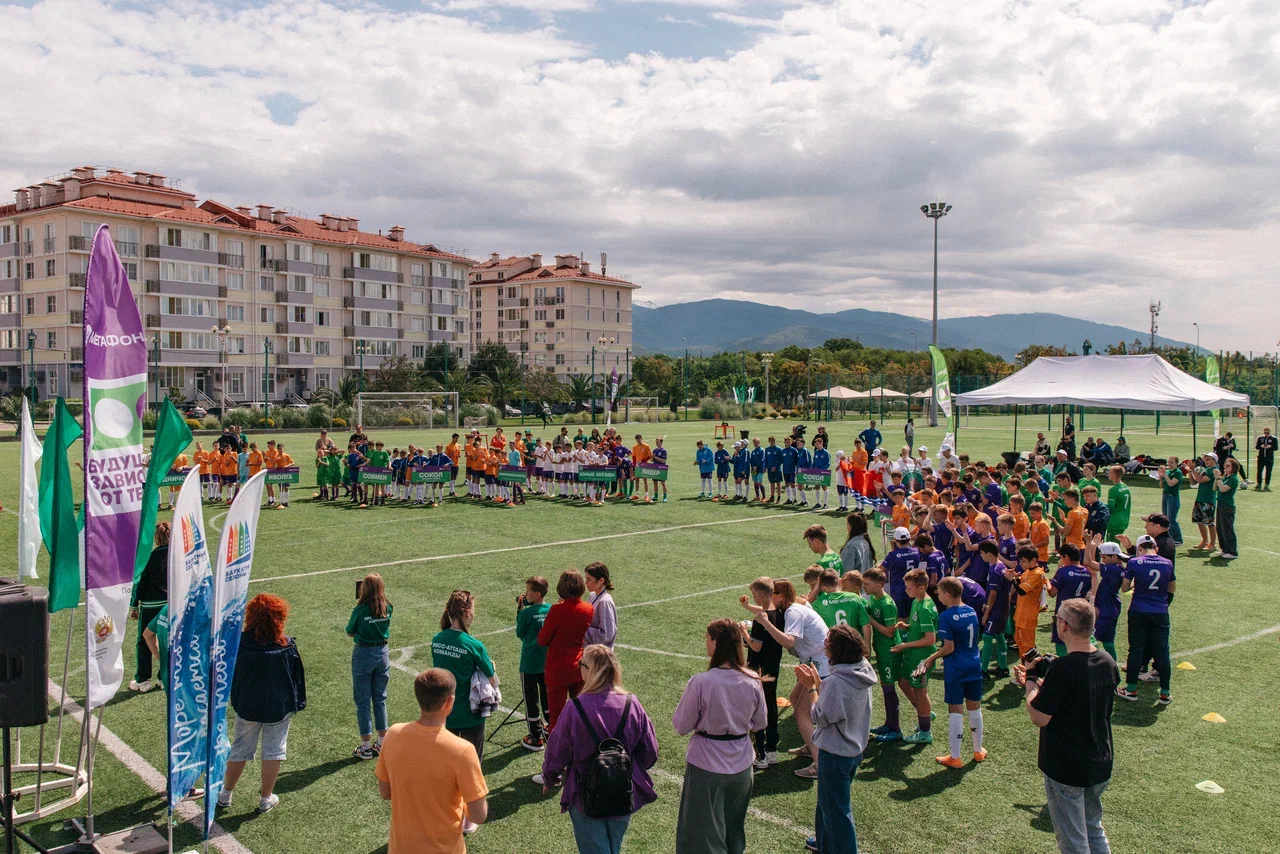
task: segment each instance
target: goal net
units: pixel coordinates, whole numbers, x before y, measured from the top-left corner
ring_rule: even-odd
[[[1270,427],[1273,434],[1280,434],[1280,407],[1265,405],[1250,405],[1249,413],[1254,423],[1253,430],[1254,434],[1260,434],[1263,427]]]
[[[362,392],[356,396],[355,411],[356,423],[369,427],[404,427],[457,428],[459,424],[459,401],[457,392]]]
[[[660,411],[657,397],[624,397],[617,400],[617,420],[621,422],[630,422],[642,417],[645,421],[656,421]]]

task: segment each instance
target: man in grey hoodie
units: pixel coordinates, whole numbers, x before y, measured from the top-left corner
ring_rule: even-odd
[[[807,690],[795,705],[795,715],[809,715],[814,725],[813,744],[817,748],[818,786],[814,837],[806,842],[808,850],[843,854],[857,851],[856,828],[851,809],[850,788],[870,736],[871,690],[877,683],[875,671],[867,660],[863,638],[849,625],[838,625],[829,630],[825,643],[831,674],[823,681],[811,665],[798,665],[795,669],[797,679]]]

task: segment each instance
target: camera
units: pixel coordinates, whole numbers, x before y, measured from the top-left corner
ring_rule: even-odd
[[[1033,647],[1020,659],[1026,670],[1027,679],[1043,680],[1049,668],[1056,659],[1056,655],[1042,655]]]
[[[518,610],[522,609],[527,604],[526,595],[522,593],[516,597],[516,604]]]

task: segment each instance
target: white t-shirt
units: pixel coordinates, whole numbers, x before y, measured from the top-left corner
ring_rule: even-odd
[[[828,663],[824,646],[828,628],[820,615],[811,607],[798,601],[786,609],[784,633],[797,638],[792,651],[803,663],[813,663],[820,676],[825,677],[829,674]]]

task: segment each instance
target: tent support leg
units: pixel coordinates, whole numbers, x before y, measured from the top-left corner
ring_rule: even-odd
[[[1246,405],[1246,442],[1244,456],[1245,461],[1249,459],[1250,450],[1252,446],[1251,441],[1251,409]],[[1243,466],[1242,479],[1248,480],[1248,468],[1247,464]]]
[[[1018,446],[1017,444],[1018,426],[1019,405],[1014,404],[1014,421],[1013,442],[1013,446],[1012,450],[1016,451]]]
[[[1193,458],[1198,459],[1196,435],[1196,412],[1193,411],[1191,419],[1193,434]]]
[[[1124,410],[1121,410],[1120,415],[1120,435],[1124,435],[1125,421],[1125,414]]]

